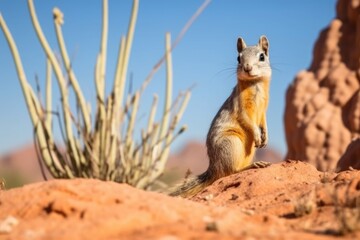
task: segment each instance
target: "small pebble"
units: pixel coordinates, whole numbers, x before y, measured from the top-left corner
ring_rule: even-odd
[[[12,230],[14,226],[18,225],[19,221],[14,217],[12,216],[8,216],[8,217],[4,219],[4,220],[0,222],[0,233],[10,233]]]

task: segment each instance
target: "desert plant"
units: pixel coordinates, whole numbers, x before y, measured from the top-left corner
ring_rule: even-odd
[[[332,196],[334,204],[335,209],[334,213],[339,224],[339,228],[338,232],[340,235],[344,235],[352,233],[360,230],[360,196],[351,196],[350,192],[351,184],[347,185],[343,202],[342,203],[340,191],[338,189],[334,189]]]
[[[2,179],[0,179],[0,190],[4,190],[5,188],[5,181],[2,177]]]
[[[19,172],[14,170],[7,170],[1,169],[0,172],[0,190],[10,189],[13,188],[20,187],[29,182],[30,181]]]
[[[147,189],[154,184],[162,173],[169,154],[169,148],[174,139],[185,130],[185,126],[177,127],[190,97],[190,91],[182,92],[172,103],[172,59],[171,52],[187,29],[209,2],[205,1],[184,29],[172,46],[170,34],[166,34],[166,46],[165,55],[155,66],[153,70],[145,80],[140,89],[127,95],[124,90],[138,9],[138,0],[133,0],[133,5],[127,35],[121,38],[116,68],[116,72],[111,93],[105,97],[106,60],[107,56],[108,15],[108,0],[103,0],[102,17],[102,29],[100,49],[95,66],[96,113],[93,119],[91,114],[90,105],[85,99],[69,59],[62,32],[63,14],[58,8],[54,8],[53,13],[55,30],[61,57],[57,58],[44,35],[36,14],[33,0],[28,0],[28,6],[33,26],[47,59],[46,68],[45,107],[41,102],[27,79],[17,47],[4,19],[0,14],[0,24],[12,54],[20,83],[34,129],[34,137],[41,159],[40,163],[44,163],[51,175],[57,178],[72,178],[76,177],[93,178],[127,183],[139,188]],[[155,120],[158,98],[155,94],[146,127],[142,130],[140,140],[136,141],[134,130],[136,126],[137,114],[142,93],[163,61],[166,61],[166,88],[164,109],[160,120]],[[61,113],[53,110],[52,106],[51,77],[53,73],[56,78],[61,95]],[[63,144],[56,143],[53,128],[54,119],[58,119],[63,141]],[[76,95],[75,104],[78,110],[75,114],[71,110],[69,98],[70,90]]]
[[[316,207],[315,197],[315,193],[316,189],[314,191],[314,189],[309,192],[306,193],[299,197],[295,203],[294,208],[294,216],[297,217],[302,217],[309,214],[314,211],[314,210]]]

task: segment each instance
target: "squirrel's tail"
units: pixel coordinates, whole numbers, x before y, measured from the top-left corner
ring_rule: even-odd
[[[177,196],[188,197],[192,196],[196,194],[214,182],[214,180],[208,172],[209,171],[207,171],[202,174],[192,178],[188,179],[168,195],[173,196]]]

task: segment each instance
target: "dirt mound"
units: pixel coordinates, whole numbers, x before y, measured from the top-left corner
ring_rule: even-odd
[[[0,239],[169,239],[236,239],[240,237],[274,239],[327,239],[332,238],[346,228],[341,218],[343,215],[349,225],[354,226],[356,198],[360,196],[360,173],[356,171],[349,171],[338,174],[326,174],[318,171],[309,164],[291,161],[273,165],[267,168],[250,170],[221,179],[191,199],[172,198],[160,193],[142,191],[123,184],[82,179],[66,180],[52,180],[0,192]],[[345,235],[350,238],[360,237],[360,232]]]
[[[360,53],[360,5],[358,0],[339,0],[337,6],[337,16],[326,29],[321,32],[314,48],[313,61],[308,71],[302,71],[296,77],[293,83],[287,90],[285,115],[285,129],[288,148],[287,158],[308,161],[313,164],[320,170],[335,170],[338,161],[354,138],[360,138],[360,67],[359,63]],[[358,165],[358,158],[349,159],[351,165]]]
[[[303,231],[316,234],[325,234],[336,235],[350,230],[346,228],[356,228],[360,231],[360,171],[346,171],[338,174],[317,171],[313,165],[299,161],[288,161],[273,165],[267,169],[255,169],[221,179],[216,182],[211,186],[192,198],[192,200],[210,205],[223,206],[242,209],[252,215],[264,214],[269,219],[283,220],[289,231]],[[360,236],[359,231],[357,236]]]

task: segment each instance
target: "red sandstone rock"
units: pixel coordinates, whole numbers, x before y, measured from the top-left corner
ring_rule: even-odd
[[[360,57],[360,8],[358,0],[340,0],[337,5],[337,17],[330,23],[329,27],[322,31],[315,45],[313,61],[308,71],[302,71],[296,77],[293,83],[287,90],[285,116],[284,115],[286,136],[288,147],[288,152],[286,158],[297,159],[310,162],[320,170],[335,170],[339,159],[344,153],[353,138],[359,138],[360,134]],[[354,167],[359,166],[359,158],[353,158],[348,164]]]
[[[349,170],[350,167],[357,169],[360,169],[360,139],[357,139],[350,143],[347,149],[344,154],[340,159],[338,163],[338,168],[340,171]]]

